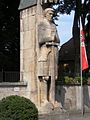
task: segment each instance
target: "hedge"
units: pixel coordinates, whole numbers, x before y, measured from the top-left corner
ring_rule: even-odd
[[[11,95],[13,96],[9,96],[5,98],[4,97],[1,101],[0,99],[0,120],[38,120],[38,111],[34,103],[33,104],[30,100],[23,97],[17,96]]]

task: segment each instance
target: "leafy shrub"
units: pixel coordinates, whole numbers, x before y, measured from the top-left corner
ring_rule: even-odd
[[[64,79],[66,84],[69,84],[74,83],[74,78],[67,76],[65,76]]]
[[[84,77],[82,77],[82,80],[83,84],[87,84],[88,83],[88,79]],[[75,79],[77,83],[81,83],[81,77],[77,76],[79,77],[75,77]]]
[[[38,120],[38,111],[35,105],[36,104],[33,104],[30,100],[23,97],[17,96],[13,96],[15,95],[4,98],[0,101],[0,120]]]
[[[75,78],[76,83],[81,83],[81,77],[78,76],[76,77]]]

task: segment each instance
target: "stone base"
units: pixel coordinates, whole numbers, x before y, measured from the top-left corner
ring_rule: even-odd
[[[47,113],[46,114],[44,110],[44,112],[40,112],[39,110],[39,113],[38,120],[68,120],[69,118],[69,114],[66,110],[59,108],[61,107],[58,108],[59,107],[55,108]]]
[[[56,101],[54,105],[50,102],[46,102],[46,103],[42,105],[42,106],[38,108],[39,113],[41,114],[48,113],[52,113],[54,111],[65,112],[65,111],[61,105],[61,104],[57,102]]]
[[[47,113],[53,112],[52,111],[54,108],[53,104],[49,102],[48,102],[44,104],[40,107],[39,108],[38,110],[40,114]]]

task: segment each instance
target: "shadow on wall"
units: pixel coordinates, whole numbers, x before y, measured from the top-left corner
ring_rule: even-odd
[[[90,93],[89,95],[90,92],[87,85],[83,87],[83,95],[84,101],[84,105],[86,108],[90,108]]]
[[[62,107],[64,107],[65,101],[65,95],[66,91],[64,87],[62,86],[57,86],[56,89],[56,101],[60,103],[61,103]],[[58,87],[59,87],[59,88],[58,89]]]
[[[75,109],[75,94],[74,96],[75,92],[75,86],[74,88],[72,87],[66,86],[66,87],[61,85],[57,85],[56,88],[56,101],[60,103],[61,107],[62,107],[66,110],[70,110]]]
[[[76,96],[81,94],[81,92],[80,91],[82,90],[78,91],[79,92],[78,95],[76,91],[78,87],[80,88],[80,86],[74,86],[70,87],[70,88],[60,85],[56,85],[56,101],[59,102],[64,109],[69,110],[77,109],[77,105],[76,107],[77,103],[76,104],[77,100],[78,96]],[[90,85],[84,85],[83,88],[83,102],[85,111],[90,111]],[[81,100],[77,101],[80,102],[80,101]]]

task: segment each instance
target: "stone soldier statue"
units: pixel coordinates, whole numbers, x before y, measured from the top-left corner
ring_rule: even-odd
[[[54,11],[52,8],[46,8],[44,11],[44,16],[43,21],[40,22],[38,26],[38,36],[39,46],[40,50],[39,48],[40,53],[39,51],[38,66],[38,77],[40,81],[40,89],[41,93],[40,94],[40,98],[41,104],[46,104],[48,102],[52,103],[53,105],[55,101],[55,79],[56,81],[58,74],[56,73],[58,73],[57,69],[58,61],[58,46],[60,43],[60,42],[57,31],[56,27],[53,21],[53,17]]]

